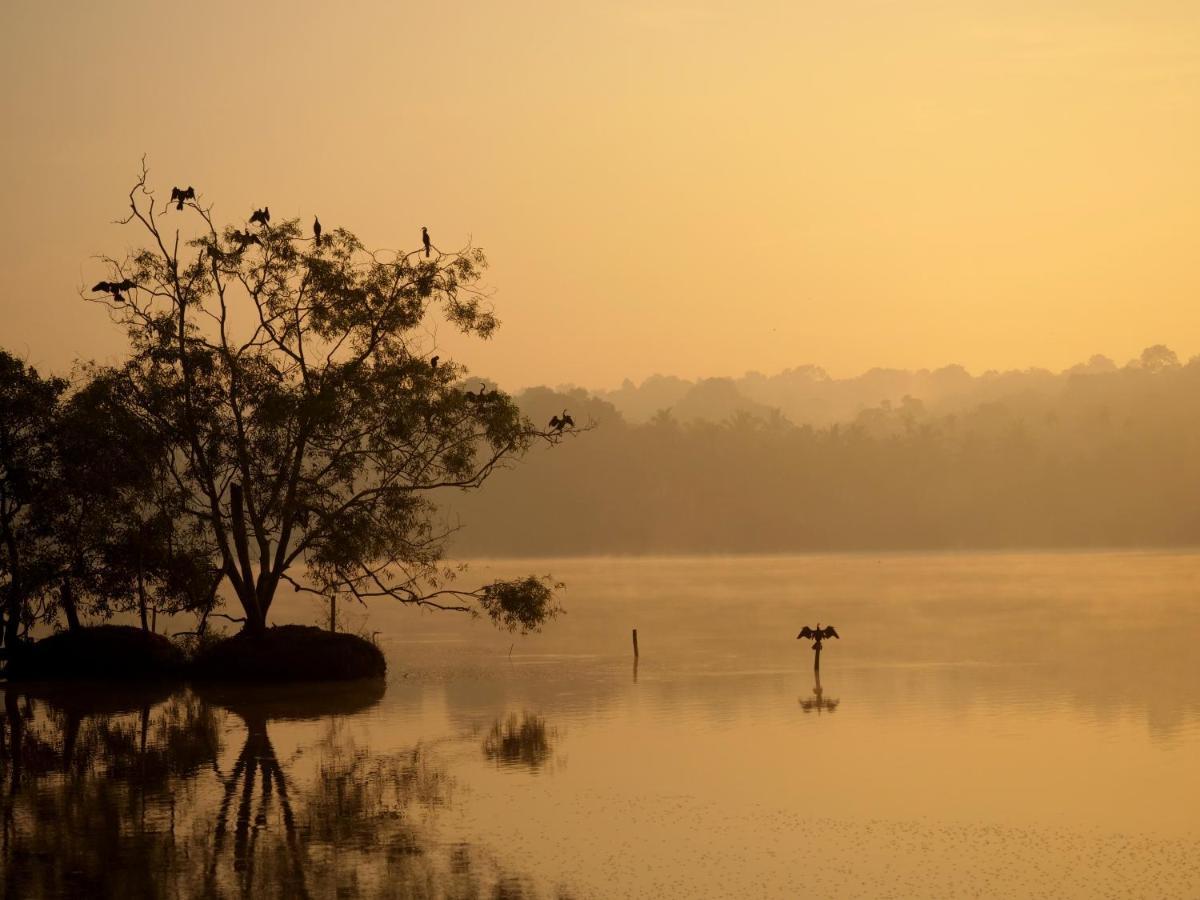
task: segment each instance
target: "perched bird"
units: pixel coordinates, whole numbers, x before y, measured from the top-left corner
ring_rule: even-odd
[[[549,423],[549,428],[556,432],[560,432],[566,427],[574,427],[574,420],[564,408],[561,417],[557,416],[552,417]]]
[[[430,365],[433,370],[437,370],[436,369],[441,356],[435,355],[430,358]]]
[[[94,292],[102,292],[111,294],[114,300],[120,302],[124,301],[123,293],[137,287],[136,283],[129,279],[124,279],[119,282],[100,281],[90,289]]]
[[[429,258],[431,251],[431,240],[428,233],[427,228],[423,226],[422,229],[422,240],[426,257]]]
[[[316,247],[319,247],[321,243],[322,227],[317,217],[314,217],[313,231],[314,233],[314,242]]]
[[[188,186],[186,190],[178,187],[172,187],[171,200],[177,203],[177,210],[182,210],[185,201],[195,199],[195,194],[193,186]]]
[[[819,651],[823,640],[832,637],[840,640],[840,637],[833,626],[827,626],[822,628],[819,622],[814,630],[805,625],[797,636],[797,639],[809,638],[813,639],[813,649]]]
[[[261,245],[261,240],[255,235],[247,231],[238,231],[234,230],[231,235],[231,239],[239,244],[238,252],[242,251],[250,244]]]
[[[265,208],[255,210],[248,222],[253,223],[257,222],[264,226],[269,225],[270,217],[269,207],[263,207]]]
[[[547,427],[556,431],[561,431],[562,427],[559,417],[556,415],[550,419]]]
[[[564,409],[561,421],[564,427],[574,427],[575,423],[572,417],[568,414],[566,410]]]

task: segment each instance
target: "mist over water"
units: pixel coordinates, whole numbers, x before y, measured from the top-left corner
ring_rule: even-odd
[[[1200,793],[1200,664],[1191,644],[1197,629],[1195,554],[1128,552],[1051,554],[922,554],[555,560],[552,571],[567,583],[567,613],[536,636],[509,638],[479,621],[379,604],[352,624],[377,634],[391,664],[387,686],[171,691],[104,701],[5,688],[4,876],[9,896],[146,896],[299,896],[784,897],[1079,896],[1193,897],[1200,888],[1200,818],[1189,799]],[[827,640],[817,684],[808,642],[794,636],[817,621],[837,626],[841,640]],[[548,560],[475,562],[477,576],[537,570]],[[291,597],[281,617],[310,621],[318,609]],[[635,667],[629,630],[639,628],[640,656]]]

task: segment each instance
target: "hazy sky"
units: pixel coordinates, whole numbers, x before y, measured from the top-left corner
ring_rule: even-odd
[[[443,248],[473,239],[488,251],[502,329],[491,344],[452,345],[459,359],[508,386],[570,382],[600,387],[658,372],[694,377],[817,363],[840,376],[874,366],[1063,367],[1099,351],[1125,361],[1150,343],[1168,343],[1186,358],[1200,349],[1200,3],[1168,0],[909,0],[616,2],[362,3],[41,3],[11,0],[0,6],[0,164],[5,172],[0,238],[0,345],[49,368],[65,368],[75,356],[113,357],[124,339],[76,290],[104,275],[93,255],[122,253],[136,236],[113,225],[143,152],[158,190],[191,183],[220,219],[241,222],[254,206],[354,229],[370,246],[416,245],[423,224]]]

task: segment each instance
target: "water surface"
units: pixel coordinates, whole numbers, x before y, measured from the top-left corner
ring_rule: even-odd
[[[344,614],[352,626],[376,632],[391,664],[387,684],[266,689],[5,689],[3,864],[7,896],[236,897],[727,897],[1200,896],[1200,675],[1197,555],[1163,553],[1084,553],[512,561],[474,564],[474,577],[548,571],[567,582],[567,614],[536,637],[498,635],[485,622],[391,607]],[[819,621],[836,625],[843,640],[828,642],[818,683],[798,627]],[[319,611],[299,599],[285,601],[283,616],[313,622]],[[634,665],[629,631],[638,629],[642,656]]]

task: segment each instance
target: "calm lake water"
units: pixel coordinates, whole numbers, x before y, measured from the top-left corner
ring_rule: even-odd
[[[1166,553],[1081,553],[512,561],[473,564],[473,578],[546,571],[567,582],[567,614],[530,638],[499,635],[486,622],[390,607],[346,613],[352,626],[376,632],[391,664],[387,684],[261,689],[4,689],[2,885],[5,897],[953,897],[1200,897],[1200,555]],[[843,639],[828,641],[817,685],[808,642],[794,639],[801,624],[835,624]],[[289,597],[280,620],[317,621],[317,608]],[[638,627],[642,658],[634,665],[629,634]]]

